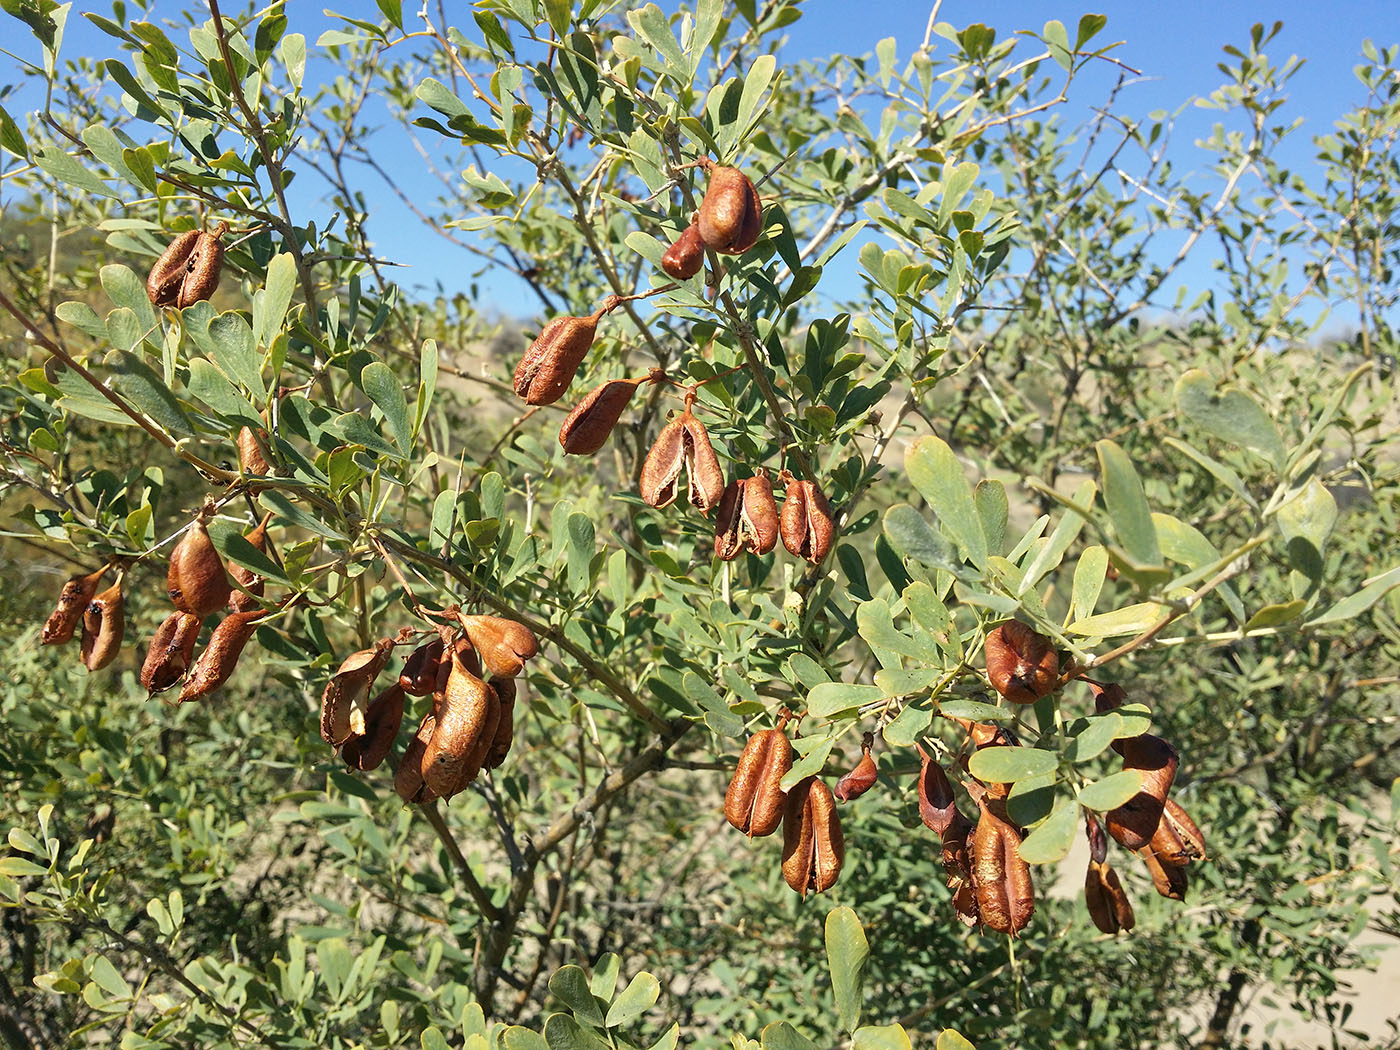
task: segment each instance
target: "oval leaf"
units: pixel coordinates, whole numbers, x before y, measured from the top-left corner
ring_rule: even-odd
[[[995,746],[980,749],[971,755],[968,762],[968,771],[973,777],[986,783],[1009,783],[1054,772],[1058,763],[1058,756],[1050,751],[1029,747]]]

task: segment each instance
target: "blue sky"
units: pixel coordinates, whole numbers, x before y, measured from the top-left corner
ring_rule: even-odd
[[[1155,109],[1178,110],[1194,96],[1206,94],[1220,83],[1221,46],[1246,42],[1252,23],[1282,20],[1285,28],[1267,49],[1276,63],[1295,53],[1308,60],[1291,82],[1289,115],[1305,118],[1303,135],[1295,137],[1297,148],[1329,129],[1333,120],[1362,99],[1352,72],[1366,37],[1383,46],[1400,40],[1400,2],[1377,0],[1307,4],[1293,0],[1175,0],[1170,4],[1117,0],[1082,7],[1032,0],[944,0],[938,18],[959,27],[978,20],[996,28],[1003,38],[1019,28],[1040,28],[1047,19],[1060,19],[1071,31],[1086,10],[1107,14],[1108,23],[1095,42],[1125,41],[1114,55],[1143,73],[1119,99],[1119,111],[1140,116]],[[844,0],[807,0],[804,18],[790,28],[779,62],[821,57],[838,50],[853,54],[872,51],[879,40],[894,36],[902,59],[921,41],[930,8],[927,3],[904,0],[867,3]],[[381,256],[414,264],[395,273],[405,285],[425,289],[440,281],[450,292],[460,289],[474,261],[422,227],[368,172],[362,180],[376,209],[371,222]],[[1209,162],[1192,144],[1219,118],[1213,111],[1189,107],[1179,114],[1171,148],[1175,168],[1187,172]],[[70,17],[64,57],[114,55],[115,43],[79,16],[84,9],[111,16],[110,5],[77,2]],[[1077,82],[1064,118],[1075,122],[1102,100],[1117,71],[1104,67]],[[520,282],[507,278],[489,285],[490,298],[502,313],[530,315],[539,305]],[[291,28],[313,41],[332,24],[319,3],[298,0],[288,5]],[[14,49],[25,58],[37,58],[37,48],[20,25],[0,15],[0,47]],[[318,200],[313,175],[295,185],[300,201],[324,225],[328,201]],[[373,0],[330,0],[333,9],[350,16],[379,19]],[[22,90],[4,101],[13,114],[43,104],[35,90]],[[471,36],[478,36],[464,2],[448,5]],[[19,80],[13,61],[0,55],[0,85]],[[1193,284],[1208,279],[1204,260],[1186,275]],[[173,14],[178,5],[160,4],[153,15]],[[1289,161],[1306,164],[1305,148]],[[308,70],[309,84],[318,71]]]

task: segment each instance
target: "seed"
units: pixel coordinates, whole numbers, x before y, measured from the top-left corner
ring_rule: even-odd
[[[708,248],[723,254],[740,254],[753,246],[763,229],[761,204],[753,184],[743,172],[736,168],[718,165],[708,160],[702,162],[709,174],[709,185],[697,215],[696,224],[700,237]]]
[[[780,522],[780,532],[784,545],[789,552],[815,565],[820,563],[830,550],[834,534],[834,525],[828,501],[812,481],[789,480],[787,484]]]

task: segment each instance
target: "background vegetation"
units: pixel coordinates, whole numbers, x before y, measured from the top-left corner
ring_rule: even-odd
[[[1241,1023],[1244,1003],[1271,996],[1353,1044],[1343,970],[1370,967],[1397,924],[1397,706],[1400,666],[1396,378],[1400,80],[1396,46],[1363,44],[1351,109],[1311,142],[1313,164],[1287,168],[1274,159],[1298,131],[1281,113],[1296,62],[1271,59],[1267,25],[1225,48],[1206,163],[1188,180],[1168,158],[1171,117],[1133,112],[1114,89],[1082,127],[1061,117],[1085,68],[1116,68],[1101,15],[1024,32],[930,21],[924,40],[888,40],[873,54],[779,67],[771,57],[797,3],[706,0],[676,15],[595,0],[483,0],[466,13],[379,0],[377,14],[308,41],[291,9],[119,3],[101,14],[43,0],[0,0],[8,26],[39,41],[41,111],[0,110],[5,559],[0,921],[0,1039],[9,1047],[670,1047],[940,1046],[1063,1047],[1286,1045]],[[955,920],[933,836],[917,818],[915,741],[952,761],[964,734],[946,715],[995,699],[981,673],[985,631],[1011,615],[1033,624],[1097,677],[1120,682],[1183,756],[1175,790],[1211,846],[1184,904],[1157,898],[1135,857],[1114,855],[1139,917],[1131,935],[1103,936],[1087,921],[1074,839],[1083,793],[1119,767],[1081,682],[1024,709],[997,711],[1054,772],[1016,780],[1025,824],[1041,837],[1036,918],[1014,943]],[[523,681],[512,758],[449,805],[402,806],[391,772],[349,773],[319,737],[316,706],[341,658],[450,601],[520,618],[543,642]],[[697,391],[728,477],[781,466],[819,483],[838,512],[837,549],[820,567],[778,554],[716,562],[711,520],[682,505],[655,512],[636,496],[642,457],[682,391],[645,386],[596,460],[566,460],[554,437],[563,412],[598,382],[655,368]],[[147,698],[136,677],[146,641],[165,614],[165,554],[208,496],[220,551],[267,510],[274,514],[269,598],[298,600],[260,629],[229,688],[196,705]],[[842,808],[847,864],[831,892],[800,900],[782,884],[774,840],[747,841],[724,823],[720,800],[746,730],[770,726],[783,706],[801,714],[802,768],[837,776],[876,732],[877,788]],[[508,377],[542,319],[667,284],[655,266],[705,193],[699,156],[739,165],[760,183],[766,233],[744,256],[710,257],[703,275],[614,312],[565,400],[526,411]],[[70,648],[39,647],[37,633],[65,578],[111,558],[127,559],[127,649],[113,668],[88,676]],[[436,300],[402,295],[376,245],[372,203],[389,186],[479,266]],[[220,219],[234,227],[223,284],[211,303],[158,314],[145,299],[143,275],[175,232]],[[381,155],[362,107],[385,98],[422,148],[421,159]],[[270,429],[273,484],[249,486],[233,442],[244,424]],[[529,283],[541,313],[523,324],[489,308],[501,273]],[[106,33],[104,54],[70,57],[61,37],[79,15]],[[327,199],[294,209],[286,189],[315,173],[334,187]],[[1202,253],[1220,263],[1209,285],[1177,295],[1181,275]],[[410,162],[443,174],[432,194],[402,172]],[[1320,339],[1326,318],[1346,318],[1352,337]]]

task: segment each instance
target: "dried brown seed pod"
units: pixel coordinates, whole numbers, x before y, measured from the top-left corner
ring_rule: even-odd
[[[641,495],[645,502],[656,508],[668,507],[677,497],[680,473],[685,470],[689,503],[706,514],[720,502],[725,486],[722,472],[705,427],[692,413],[688,404],[684,412],[664,426],[644,461],[640,482]]]
[[[398,678],[398,683],[408,695],[418,697],[431,695],[440,688],[439,673],[445,644],[441,638],[436,638],[415,649],[406,660]]]
[[[521,359],[514,374],[514,391],[530,405],[546,405],[554,403],[564,394],[593,344],[598,323],[613,305],[611,299],[590,316],[558,316],[548,322]]]
[[[1165,801],[1174,779],[1180,761],[1177,752],[1168,742],[1148,733],[1115,742],[1123,756],[1123,769],[1139,769],[1142,774],[1142,788],[1125,803],[1104,815],[1109,834],[1127,849],[1137,851],[1149,843],[1161,822]]]
[[[768,554],[776,545],[779,527],[778,514],[771,482],[766,473],[761,471],[752,477],[732,480],[724,490],[717,513],[715,547],[717,556],[722,560],[732,560],[744,549],[755,555]]]
[[[704,265],[704,242],[697,222],[693,221],[667,249],[661,258],[661,267],[666,274],[676,280],[687,280],[696,275]]]
[[[1085,897],[1088,910],[1094,924],[1101,932],[1112,935],[1121,931],[1130,932],[1135,924],[1135,916],[1130,902],[1114,869],[1108,863],[1091,861],[1087,868],[1085,882]]]
[[[215,628],[205,648],[192,668],[178,699],[179,703],[201,699],[212,694],[229,680],[246,645],[256,631],[257,621],[266,614],[261,608],[228,614]]]
[[[270,467],[263,455],[259,439],[266,440],[265,434],[255,434],[252,428],[245,425],[240,430],[237,441],[240,469],[244,474],[259,475],[266,475],[270,473]]]
[[[260,607],[259,599],[263,597],[265,590],[265,579],[255,572],[230,560],[227,567],[232,586],[230,592],[228,604],[231,611],[236,613],[253,610]],[[267,554],[267,528],[272,515],[269,511],[253,529],[244,534],[244,539],[260,553]]]
[[[56,607],[47,620],[41,632],[41,643],[47,645],[69,642],[97,591],[101,579],[109,567],[105,565],[92,573],[75,576],[66,581],[61,591]]]
[[[1102,714],[1119,707],[1126,701],[1126,693],[1121,686],[1115,683],[1105,684],[1086,679],[1094,696],[1096,714]]]
[[[1101,825],[1092,812],[1085,810],[1085,831],[1090,853],[1090,862],[1095,863],[1107,863],[1107,839]]]
[[[1059,665],[1058,655],[1047,639],[1019,621],[1011,620],[999,625],[988,634],[985,645],[986,668],[989,681],[995,690],[1014,704],[1030,704],[1053,691],[1058,681]]]
[[[844,839],[833,796],[824,783],[815,777],[807,777],[788,793],[784,808],[784,844],[782,871],[788,885],[805,898],[808,891],[823,892],[836,883],[844,860]]]
[[[984,927],[1014,936],[1029,922],[1034,909],[1034,892],[1029,865],[1019,855],[1020,836],[1014,827],[991,811],[984,800],[979,803],[980,815],[971,840],[972,872],[980,919]]]
[[[425,784],[421,768],[422,759],[428,743],[436,728],[436,720],[433,712],[428,712],[423,717],[413,739],[409,742],[396,769],[395,780],[395,790],[405,803],[428,802],[436,797]]]
[[[1147,868],[1155,889],[1160,896],[1179,901],[1184,900],[1189,884],[1189,879],[1185,867],[1166,863],[1146,847],[1136,851]]]
[[[761,203],[752,181],[739,169],[715,164],[707,160],[703,164],[709,175],[709,184],[696,218],[696,224],[700,237],[708,248],[723,254],[739,254],[751,248],[763,231]]]
[[[538,643],[533,633],[521,623],[502,617],[458,613],[458,619],[470,642],[480,656],[482,664],[493,677],[513,677],[521,673],[525,661],[538,654]]]
[[[740,754],[735,772],[726,791],[724,811],[729,824],[751,837],[761,837],[774,833],[783,817],[786,795],[779,783],[792,766],[792,749],[780,722],[779,727],[755,732],[746,743]]]
[[[833,793],[838,800],[845,802],[858,798],[869,790],[875,783],[878,777],[878,770],[871,754],[872,734],[866,734],[862,749],[862,757],[855,767],[839,778]]]
[[[921,768],[917,785],[919,811],[922,822],[941,837],[947,833],[958,815],[953,788],[943,769],[920,745],[916,745],[921,758]]]
[[[493,679],[491,684],[496,693],[500,706],[499,719],[482,767],[488,771],[499,767],[508,755],[513,744],[514,728],[514,710],[517,697],[517,689],[515,679],[507,678]]]
[[[385,689],[370,703],[366,718],[366,734],[351,737],[341,746],[340,755],[350,768],[366,772],[376,769],[388,754],[401,727],[405,704],[405,690],[396,682]]]
[[[212,232],[190,231],[179,235],[168,247],[151,269],[147,283],[148,299],[157,307],[187,307],[211,297],[219,282],[224,254],[221,239],[228,229],[225,223],[219,222]]]
[[[84,613],[80,649],[82,660],[88,671],[97,671],[109,665],[118,655],[123,638],[125,623],[121,576],[110,588],[93,597]]]
[[[595,388],[569,413],[560,429],[559,440],[564,453],[574,455],[593,455],[604,445],[639,385],[652,380],[654,375],[635,379],[617,379],[606,382]]]
[[[834,525],[829,504],[824,495],[812,481],[788,480],[780,521],[780,532],[784,545],[789,552],[815,565],[824,559],[831,548],[834,535]]]
[[[424,783],[437,796],[449,799],[477,777],[494,736],[495,721],[499,719],[499,701],[491,687],[470,672],[455,653],[446,685],[436,703],[437,723],[422,757],[421,768]]]
[[[322,738],[336,748],[352,735],[364,735],[366,731],[366,718],[371,689],[375,680],[387,662],[395,643],[392,638],[382,638],[371,648],[355,652],[345,659],[328,683],[323,693],[320,728]]]
[[[171,554],[167,580],[168,594],[176,609],[204,618],[222,607],[229,601],[231,587],[223,563],[212,543],[201,517],[192,524]]]
[[[1207,859],[1205,840],[1199,828],[1183,808],[1168,796],[1164,804],[1161,820],[1147,847],[1166,864],[1183,866],[1191,861]]]
[[[140,683],[151,693],[161,692],[174,686],[184,677],[190,665],[202,625],[202,618],[193,614],[176,611],[168,615],[158,628],[151,642],[140,673]]]

